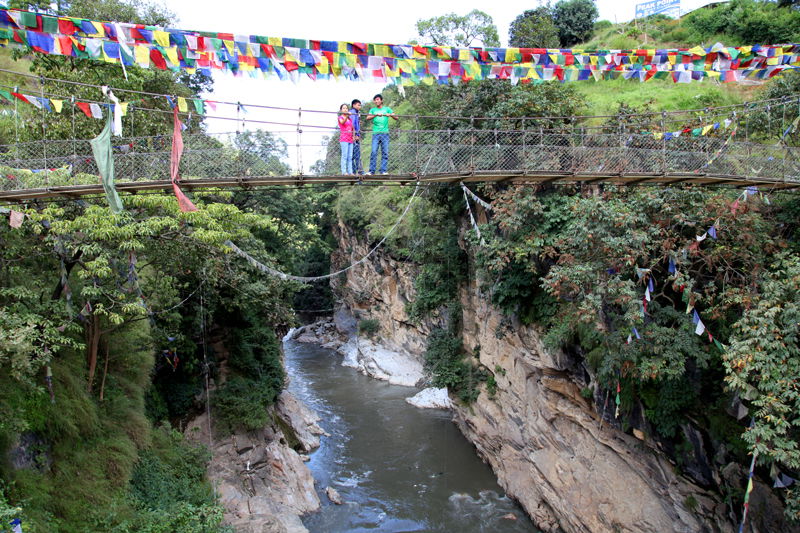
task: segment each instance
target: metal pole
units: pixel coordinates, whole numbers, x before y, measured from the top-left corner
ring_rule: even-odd
[[[420,153],[419,155],[420,147],[420,134],[419,119],[419,115],[415,115],[414,138],[414,147],[415,145],[414,153],[415,157],[414,161],[415,173],[420,174]]]
[[[527,173],[527,170],[526,145],[527,147],[526,136],[525,119],[523,116],[522,123],[522,134],[523,140],[522,138],[523,143],[522,158],[521,165],[523,174]]]
[[[297,138],[296,144],[297,152],[297,162],[298,166],[299,176],[303,177],[303,167],[301,149],[301,136],[302,132],[301,125],[302,112],[302,108],[298,108]]]
[[[475,168],[475,158],[474,160],[475,152],[475,138],[476,132],[474,122],[474,117],[470,117],[470,141],[471,145],[470,152],[470,172],[474,172]]]
[[[42,123],[41,127],[42,131],[42,145],[44,164],[44,169],[45,183],[46,187],[49,187],[49,171],[47,161],[46,124],[45,126],[46,116],[43,103],[44,99],[44,79],[40,77],[40,92],[41,96],[40,105],[42,113]]]

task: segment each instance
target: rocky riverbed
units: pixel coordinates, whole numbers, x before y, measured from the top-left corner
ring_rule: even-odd
[[[419,357],[405,351],[392,349],[367,337],[359,336],[355,320],[345,311],[339,311],[330,319],[325,319],[302,327],[290,332],[288,337],[301,343],[317,344],[336,351],[343,356],[342,364],[356,369],[362,373],[373,378],[386,381],[394,385],[424,388],[420,392],[406,399],[407,402],[419,408],[452,409],[446,388],[426,387],[427,377]]]

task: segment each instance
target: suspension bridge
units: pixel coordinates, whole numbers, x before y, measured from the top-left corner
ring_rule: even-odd
[[[244,119],[238,112],[243,105],[236,102],[237,118],[205,114],[199,118],[207,123],[216,119],[236,122],[237,132],[209,133],[193,127],[180,137],[183,146],[178,185],[188,191],[221,188],[250,188],[315,184],[500,182],[523,184],[559,183],[668,186],[678,184],[708,186],[753,187],[763,190],[800,188],[800,148],[793,146],[800,116],[800,96],[737,105],[686,111],[597,116],[496,118],[410,115],[400,116],[397,129],[391,129],[388,171],[386,175],[341,175],[336,112],[304,110],[248,104],[248,108],[260,108],[297,117],[295,121]],[[104,190],[89,139],[49,138],[47,116],[42,109],[40,124],[28,129],[40,132],[40,138],[0,146],[0,202],[18,203],[47,198],[70,198],[102,194]],[[134,135],[112,139],[116,190],[129,193],[169,190],[172,186],[170,165],[175,134],[136,136],[136,114],[148,113],[163,122],[168,132],[167,110],[141,107],[129,109],[125,130]],[[248,130],[267,131],[276,144],[291,147],[297,160],[293,162],[285,150],[265,150],[248,144]],[[368,169],[371,135],[367,130],[361,144],[363,168]],[[192,113],[178,113],[191,124]],[[72,105],[73,138],[76,106]],[[303,158],[315,162],[306,169]],[[79,120],[92,121],[78,112]]]

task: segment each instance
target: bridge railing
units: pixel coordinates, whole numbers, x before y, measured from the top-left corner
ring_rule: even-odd
[[[510,173],[594,174],[609,176],[629,173],[668,174],[692,173],[757,177],[795,181],[800,180],[800,166],[797,149],[780,143],[762,144],[747,141],[735,135],[731,126],[710,135],[685,135],[670,139],[649,134],[583,128],[507,130],[495,129],[436,129],[418,130],[396,129],[390,131],[388,173],[403,175]],[[293,175],[299,173],[288,161],[285,143],[278,134],[267,138],[267,145],[250,142],[239,134],[201,134],[185,135],[181,171],[181,179],[246,178]],[[0,146],[0,190],[97,183],[99,174],[88,140],[47,140]],[[117,182],[168,179],[172,141],[171,136],[114,138],[114,163]],[[323,155],[305,176],[341,174],[338,136],[328,129],[311,134],[304,133],[302,147],[298,139],[297,150],[310,146]],[[363,169],[369,171],[373,137],[368,132],[360,143]],[[376,170],[380,168],[380,154],[376,154]]]

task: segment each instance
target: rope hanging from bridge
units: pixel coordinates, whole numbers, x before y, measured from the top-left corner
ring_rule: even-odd
[[[254,267],[264,273],[278,278],[284,280],[290,280],[305,283],[309,283],[332,278],[346,272],[363,263],[377,251],[383,244],[395,231],[411,208],[420,188],[421,183],[418,180],[416,186],[405,208],[394,224],[379,242],[372,248],[361,258],[342,269],[325,275],[315,276],[297,276],[284,273],[262,263],[240,248],[229,240],[224,243],[227,246],[235,253],[246,260]]]

